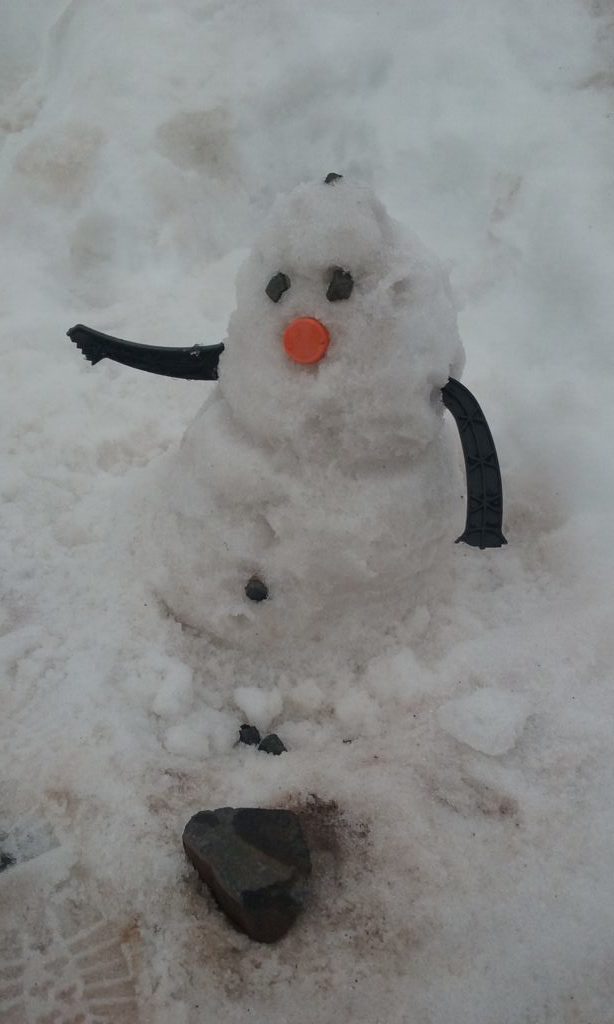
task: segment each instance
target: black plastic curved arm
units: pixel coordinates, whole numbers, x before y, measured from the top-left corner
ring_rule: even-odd
[[[502,531],[502,483],[495,445],[484,415],[476,399],[465,386],[451,378],[441,390],[443,403],[453,416],[459,431],[465,462],[467,485],[467,513],[465,530],[457,540],[479,548],[499,547],[507,543]],[[66,333],[93,365],[106,358],[127,366],[169,377],[191,380],[217,380],[219,359],[224,350],[224,344],[186,348],[152,346],[128,342],[78,324]]]
[[[494,441],[483,413],[477,401],[467,388],[454,379],[450,379],[441,390],[443,402],[454,418],[458,427],[465,462],[467,485],[467,513],[465,530],[457,540],[479,548],[499,547],[507,543],[502,531],[502,518],[503,504],[501,475]]]
[[[185,348],[150,346],[126,341],[94,330],[78,323],[66,333],[89,361],[93,365],[106,358],[130,367],[165,376],[191,380],[217,380],[219,359],[224,349],[223,344]]]

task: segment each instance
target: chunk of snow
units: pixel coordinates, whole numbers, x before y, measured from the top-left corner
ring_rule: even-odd
[[[281,712],[283,704],[281,694],[273,687],[266,689],[253,686],[237,686],[233,693],[235,702],[243,713],[248,724],[255,725],[261,730],[268,729],[272,722]]]
[[[491,687],[485,687],[469,695],[449,701],[437,710],[437,720],[441,728],[455,739],[477,751],[493,756],[503,755],[511,750],[520,738],[530,711],[530,707],[526,697]]]
[[[198,758],[202,758],[211,753],[219,754],[230,749],[238,737],[236,719],[230,714],[212,709],[206,711],[195,713],[184,721],[167,729],[164,738],[164,746],[169,753]]]

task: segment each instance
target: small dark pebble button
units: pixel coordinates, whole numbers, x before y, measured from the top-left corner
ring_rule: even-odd
[[[258,750],[270,754],[279,755],[287,750],[284,744],[276,734],[269,734],[261,741],[258,747]]]
[[[278,272],[271,278],[266,287],[265,291],[267,295],[273,302],[277,303],[285,292],[290,288],[290,280],[287,275],[281,272]]]
[[[329,172],[326,176],[324,180],[324,184],[332,184],[336,181],[342,179],[343,175],[333,172]]]
[[[334,301],[347,300],[351,296],[353,288],[353,279],[351,273],[340,268],[336,268],[333,273],[328,289],[326,293],[326,297],[330,302]]]
[[[259,578],[253,575],[246,585],[245,590],[246,595],[251,601],[260,602],[266,600],[269,593],[267,585]]]
[[[261,738],[258,728],[244,723],[240,728],[240,742],[249,745],[259,745]]]

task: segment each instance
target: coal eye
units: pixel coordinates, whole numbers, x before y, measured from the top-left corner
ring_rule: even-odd
[[[271,278],[266,287],[265,291],[267,295],[273,302],[277,303],[285,292],[290,288],[290,280],[283,272],[278,272]]]
[[[352,292],[354,283],[351,273],[340,268],[335,268],[326,293],[326,297],[330,302],[349,299]]]

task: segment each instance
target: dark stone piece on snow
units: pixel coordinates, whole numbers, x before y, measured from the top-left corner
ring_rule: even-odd
[[[187,856],[226,914],[251,938],[261,942],[274,942],[284,936],[303,908],[308,892],[308,881],[311,871],[311,859],[298,817],[288,810],[226,807],[212,811],[202,811],[191,818],[183,832],[183,844]]]
[[[340,268],[335,268],[326,295],[329,302],[349,299],[353,289],[353,279],[351,273]]]
[[[268,734],[260,743],[258,749],[269,754],[279,755],[287,750],[284,744],[276,734]]]
[[[258,745],[261,740],[260,732],[256,727],[248,724],[243,724],[240,728],[240,742],[249,745]]]
[[[277,303],[285,292],[290,288],[290,280],[284,273],[278,272],[271,278],[266,287],[265,291],[267,295],[273,302]]]
[[[343,178],[343,175],[333,172],[329,172],[324,179],[324,183],[329,184],[334,183],[334,182]]]
[[[17,860],[13,856],[0,850],[0,872],[15,864]]]
[[[269,593],[268,588],[264,582],[257,576],[252,576],[246,585],[245,590],[246,596],[251,600],[257,602],[261,602],[267,599]]]

